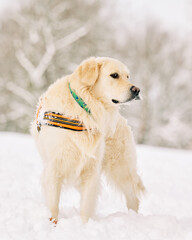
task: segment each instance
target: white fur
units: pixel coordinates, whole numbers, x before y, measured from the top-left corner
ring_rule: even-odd
[[[90,58],[82,63],[73,74],[60,79],[50,86],[40,99],[39,104],[42,104],[42,111],[52,111],[61,113],[72,118],[78,118],[83,122],[88,131],[78,132],[47,126],[42,126],[40,132],[37,131],[35,120],[32,124],[31,132],[35,139],[39,151],[44,163],[43,180],[43,187],[47,206],[50,209],[52,218],[58,220],[58,209],[60,193],[62,184],[73,184],[81,194],[80,213],[83,222],[87,222],[94,212],[100,185],[100,177],[102,170],[111,182],[125,195],[127,202],[127,207],[137,211],[139,206],[139,196],[144,190],[142,182],[137,173],[135,147],[131,129],[127,125],[125,119],[118,113],[118,106],[111,101],[113,98],[123,102],[130,96],[130,88],[132,85],[128,80],[127,76],[129,73],[126,67],[119,61],[109,58]],[[73,98],[68,87],[69,81],[72,88],[87,104],[91,111],[91,115],[81,108]],[[111,79],[110,74],[118,71],[120,79]]]

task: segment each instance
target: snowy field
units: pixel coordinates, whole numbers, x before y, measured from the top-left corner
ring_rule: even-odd
[[[142,199],[139,215],[132,211],[128,211],[125,206],[125,201],[123,197],[108,186],[103,178],[103,190],[99,200],[95,218],[90,220],[86,225],[82,225],[79,215],[79,194],[73,189],[65,190],[62,194],[60,206],[60,213],[58,225],[55,227],[47,220],[50,216],[48,211],[44,205],[43,197],[41,192],[40,179],[42,168],[41,161],[36,150],[34,143],[30,136],[10,133],[0,133],[0,240],[48,240],[52,239],[57,240],[73,239],[76,240],[82,239],[115,240],[182,240],[192,240],[192,152],[183,151],[143,146],[138,146],[138,164],[139,170],[147,190],[147,194]]]

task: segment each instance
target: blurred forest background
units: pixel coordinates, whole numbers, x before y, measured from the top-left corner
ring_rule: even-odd
[[[122,106],[121,111],[132,127],[138,143],[145,144],[179,148],[192,149],[192,44],[192,32],[183,33],[164,27],[158,19],[148,16],[134,22],[132,8],[127,7],[127,18],[121,19],[121,13],[118,7],[118,1],[112,0],[53,0],[32,0],[21,4],[18,9],[7,11],[1,16],[0,23],[0,131],[12,131],[28,133],[30,123],[33,118],[38,98],[52,82],[61,76],[71,73],[82,60],[90,56],[107,56],[119,59],[127,65],[131,72],[131,78],[133,83],[141,88],[144,101],[135,101],[129,106]],[[192,6],[189,0],[188,6],[192,11]]]

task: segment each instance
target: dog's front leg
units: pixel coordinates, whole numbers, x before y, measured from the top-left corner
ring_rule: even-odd
[[[105,157],[104,155],[103,168],[104,172],[109,181],[110,182],[125,195],[127,205],[128,209],[132,209],[137,212],[139,207],[139,198],[143,191],[144,193],[144,187],[142,182],[138,174],[137,175],[136,158],[135,146],[134,142],[131,129],[127,126],[126,121],[122,118],[120,118],[118,123],[117,128],[113,136],[107,138],[106,140]]]

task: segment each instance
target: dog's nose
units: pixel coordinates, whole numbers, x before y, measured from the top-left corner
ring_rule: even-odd
[[[140,91],[141,90],[137,87],[136,86],[132,86],[130,89],[132,93],[134,96],[138,96],[138,95]]]

